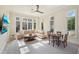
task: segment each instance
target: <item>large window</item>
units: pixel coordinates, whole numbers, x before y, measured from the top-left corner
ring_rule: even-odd
[[[28,29],[32,29],[32,19],[28,19]]]
[[[32,30],[32,28],[33,26],[33,29],[36,29],[36,20],[28,19],[24,17],[23,17],[21,22],[19,19],[19,17],[16,17],[16,32],[19,32],[20,31],[20,27],[24,30]],[[22,26],[20,26],[20,21],[21,23]],[[43,23],[42,25],[42,30],[43,28]],[[32,25],[32,24],[33,24],[34,25]]]
[[[43,21],[41,24],[41,30],[44,30]]]
[[[16,17],[16,21],[19,21],[21,19],[18,17]]]
[[[23,30],[27,30],[27,22],[22,22],[22,28]]]
[[[73,11],[69,11],[68,15],[67,16],[67,27],[68,31],[75,30],[75,12]]]
[[[69,32],[71,30],[75,30],[75,17],[69,17],[68,20],[68,26],[67,24],[68,27]]]
[[[16,21],[16,32],[19,32],[20,30],[20,21]]]
[[[18,17],[16,17],[16,32],[19,32],[20,30],[20,18]]]
[[[27,30],[27,19],[25,18],[23,18],[22,27],[23,30]]]
[[[34,19],[34,29],[36,29],[36,21]]]
[[[54,31],[54,17],[51,17],[50,20],[50,31]]]

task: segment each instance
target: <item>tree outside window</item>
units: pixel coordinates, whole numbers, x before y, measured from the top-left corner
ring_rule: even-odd
[[[75,30],[75,12],[73,11],[69,11],[68,15],[66,16],[68,16],[67,18],[68,22],[67,20],[67,25],[68,31]]]

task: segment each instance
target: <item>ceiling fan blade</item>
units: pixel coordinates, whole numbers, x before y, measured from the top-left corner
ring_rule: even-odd
[[[45,13],[40,11],[39,10],[39,5],[36,5],[36,10],[33,12],[43,13]]]
[[[34,11],[40,13],[45,13],[38,10]]]
[[[40,13],[44,13],[45,12],[37,11]]]

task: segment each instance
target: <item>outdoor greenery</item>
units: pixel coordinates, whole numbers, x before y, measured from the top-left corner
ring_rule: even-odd
[[[75,17],[68,17],[68,22],[67,27],[68,25],[68,31],[73,30],[75,30]]]

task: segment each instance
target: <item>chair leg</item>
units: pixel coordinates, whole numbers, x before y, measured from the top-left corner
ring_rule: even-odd
[[[64,44],[64,49],[66,46],[66,42],[64,42],[63,46]]]
[[[53,39],[53,48],[54,46],[55,41]]]
[[[49,40],[49,44],[50,46],[50,42]]]
[[[65,49],[65,43],[66,42],[62,41],[63,46]]]
[[[56,46],[58,44],[56,39]]]
[[[67,43],[66,41],[66,45],[67,47]]]
[[[65,42],[64,44],[64,49],[65,47]]]
[[[49,40],[49,46],[50,44],[50,38]]]
[[[59,44],[58,42],[58,46],[59,48]]]
[[[57,45],[58,43],[58,48],[60,44],[59,40],[58,39]]]
[[[64,42],[64,49],[67,45],[67,42]]]

